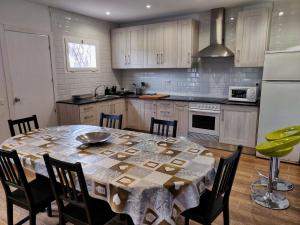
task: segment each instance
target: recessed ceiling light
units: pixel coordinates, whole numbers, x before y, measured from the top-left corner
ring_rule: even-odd
[[[108,10],[106,13],[106,15],[110,15],[111,14]]]
[[[279,16],[283,16],[284,14],[283,10],[282,12],[281,10],[278,14]]]
[[[236,19],[234,17],[230,17],[231,22],[232,21]]]
[[[150,6],[152,5],[148,4],[147,3],[146,8],[150,9],[152,7]]]

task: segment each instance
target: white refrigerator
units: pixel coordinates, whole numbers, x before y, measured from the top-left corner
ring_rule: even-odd
[[[280,128],[282,128],[293,125],[300,125],[300,51],[272,51],[266,52],[263,75],[261,90],[261,99],[257,143],[261,143],[266,141],[264,136],[268,133]],[[297,163],[300,161],[300,145],[294,147],[294,149],[288,156],[280,158],[283,161],[287,161]],[[260,157],[264,157],[260,154],[256,153]]]

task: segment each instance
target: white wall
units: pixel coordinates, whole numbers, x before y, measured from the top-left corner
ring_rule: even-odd
[[[52,28],[54,43],[57,91],[57,100],[63,100],[71,98],[72,95],[77,94],[81,94],[92,93],[97,85],[103,84],[107,86],[118,85],[117,75],[116,72],[111,69],[111,54],[110,31],[111,27],[115,25],[111,23],[99,20],[73,13],[57,9],[51,8],[50,11]],[[78,72],[72,73],[66,71],[65,61],[64,40],[64,36],[86,38],[96,40],[99,42],[99,69],[97,72],[89,73]],[[99,94],[101,91],[99,88]],[[103,87],[102,91],[104,91]]]
[[[51,28],[50,23],[49,11],[47,6],[37,4],[28,2],[23,0],[0,0],[0,23],[11,26],[19,28],[42,32],[46,33],[50,33]]]

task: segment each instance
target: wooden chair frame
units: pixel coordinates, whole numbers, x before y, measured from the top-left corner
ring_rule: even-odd
[[[238,165],[239,160],[242,150],[242,146],[238,146],[237,150],[227,158],[221,158],[218,167],[213,186],[212,191],[206,191],[200,198],[200,205],[197,207],[186,211],[181,214],[185,217],[185,225],[189,225],[189,219],[192,219],[205,225],[210,225],[222,211],[223,213],[224,225],[229,225],[229,199],[233,183]],[[195,215],[198,213],[204,214],[201,216]],[[207,204],[202,208],[201,203]],[[201,207],[202,211],[202,212],[199,211]]]
[[[172,137],[174,137],[175,139],[177,132],[177,120],[172,121],[168,121],[164,120],[156,119],[153,117],[151,118],[150,133],[150,134],[154,134],[154,127],[156,123],[158,126],[157,131],[157,135],[165,136],[168,137],[169,135],[169,131],[171,125],[173,128],[172,133]]]
[[[37,129],[39,128],[38,120],[36,115],[32,115],[31,117],[28,117],[20,119],[12,120],[8,120],[9,127],[11,135],[11,136],[15,136],[16,134],[14,127],[16,124],[18,127],[20,135],[28,132],[33,130],[32,129],[30,123],[31,122],[35,123],[34,124],[34,128]]]
[[[122,124],[123,116],[122,114],[118,115],[113,115],[102,113],[100,115],[100,124],[99,124],[102,128],[104,125],[104,119],[106,119],[106,124],[105,126],[109,128],[116,128],[116,123],[118,120],[118,125],[117,129],[122,129]]]
[[[54,196],[50,194],[49,200],[39,203],[41,204],[36,203],[36,199],[34,199],[30,184],[32,184],[28,182],[16,150],[10,151],[0,150],[0,176],[3,187],[6,195],[7,209],[7,225],[13,225],[13,204],[18,206],[29,211],[29,215],[17,223],[16,225],[22,224],[28,220],[30,221],[30,225],[36,225],[36,216],[39,212],[43,212],[47,207],[48,216],[52,216],[51,207],[51,202],[54,201]],[[38,175],[35,181],[43,180],[48,179],[40,175]],[[24,193],[25,201],[20,199],[20,193]],[[12,191],[11,188],[16,188],[16,190]],[[45,194],[49,195],[48,190]],[[39,188],[43,188],[42,186]]]

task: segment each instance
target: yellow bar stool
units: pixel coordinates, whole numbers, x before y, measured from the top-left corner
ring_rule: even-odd
[[[284,196],[278,193],[274,192],[274,186],[276,187],[278,185],[274,185],[275,177],[276,175],[278,179],[278,162],[279,162],[278,158],[288,155],[293,149],[293,146],[297,145],[300,141],[300,133],[296,133],[295,131],[293,135],[288,135],[283,132],[276,131],[266,136],[267,140],[271,140],[269,138],[275,137],[277,132],[277,137],[282,137],[271,141],[260,144],[256,146],[256,150],[260,153],[266,156],[270,157],[270,162],[269,175],[267,187],[267,190],[257,190],[259,189],[254,190],[253,187],[258,187],[255,183],[251,185],[252,190],[251,197],[256,203],[267,208],[276,209],[285,209],[289,207],[289,203],[288,199]],[[294,135],[299,134],[299,137]]]

